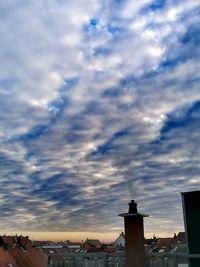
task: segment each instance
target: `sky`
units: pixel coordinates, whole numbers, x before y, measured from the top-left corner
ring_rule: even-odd
[[[181,192],[199,189],[200,179],[200,92],[199,88],[200,72],[200,0],[190,0],[68,0],[1,0],[0,5],[0,131],[0,195],[1,233],[31,233],[36,238],[69,238],[101,237],[105,239],[115,239],[119,232],[123,231],[123,219],[117,215],[128,210],[128,204],[132,198],[137,202],[139,211],[150,215],[145,221],[145,236],[171,236],[174,232],[183,231]]]

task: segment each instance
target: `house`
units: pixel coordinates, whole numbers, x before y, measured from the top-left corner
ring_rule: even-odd
[[[85,244],[84,242],[84,246],[94,247],[97,248],[101,248],[102,244],[101,243],[98,239],[86,239]]]
[[[165,252],[169,252],[173,249],[175,245],[175,241],[174,238],[158,238],[158,240],[152,251],[153,252],[157,252],[161,253]]]
[[[173,237],[176,239],[176,243],[179,244],[186,244],[186,237],[185,232],[179,232],[178,234]]]
[[[157,243],[151,247],[153,248],[148,251],[152,252],[157,252],[161,253],[165,252],[178,253],[186,253],[187,251],[186,237],[184,232],[180,232],[176,235],[175,233],[174,236],[171,238],[158,238]]]
[[[173,252],[180,253],[185,253],[187,252],[187,248],[186,237],[185,232],[180,232],[176,235],[175,233],[174,235],[175,245],[173,251]]]
[[[118,237],[113,243],[116,247],[116,248],[120,249],[118,248],[124,248],[125,246],[125,234],[122,232],[121,232]]]
[[[145,244],[145,253],[149,254],[150,253],[152,252],[156,245],[158,240],[154,234],[153,238],[149,238],[147,239],[146,237],[145,242],[144,246]]]
[[[86,239],[86,240],[83,245],[84,252],[101,252],[102,250],[102,246],[101,242],[97,239]]]
[[[156,245],[158,240],[156,236],[154,234],[153,238],[145,238],[145,246],[147,246],[152,247]]]

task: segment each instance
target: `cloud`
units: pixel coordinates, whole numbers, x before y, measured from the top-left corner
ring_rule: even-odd
[[[1,35],[5,37],[1,44],[0,55],[2,62],[0,70],[1,117],[0,134],[1,145],[0,156],[1,190],[0,194],[1,210],[4,217],[1,227],[6,230],[63,231],[119,231],[123,224],[117,214],[124,212],[131,198],[136,199],[142,211],[151,215],[146,227],[148,233],[171,232],[169,225],[174,225],[174,232],[182,228],[180,191],[198,189],[199,157],[198,153],[199,103],[199,31],[197,26],[199,5],[197,1],[141,1],[135,4],[130,1],[98,1],[92,0],[86,5],[77,0],[70,4],[65,1],[27,2],[17,1],[0,4],[3,19],[0,28]]]

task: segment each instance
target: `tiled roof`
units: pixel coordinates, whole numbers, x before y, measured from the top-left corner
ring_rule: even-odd
[[[19,241],[22,245],[31,245],[32,243],[32,242],[29,238],[28,236],[24,237],[22,236]]]
[[[15,242],[15,237],[13,236],[4,236],[2,237],[4,242],[5,243],[10,246],[12,246],[16,241]]]
[[[15,263],[15,262],[11,256],[8,250],[4,250],[1,246],[0,248],[0,266],[8,266],[8,264],[12,264],[13,266],[14,267],[18,267]]]
[[[32,248],[34,247],[29,248],[25,251],[23,251],[20,247],[17,247],[9,249],[9,253],[14,260],[17,266],[18,267],[46,267],[47,263],[47,258],[43,252],[37,248]]]
[[[166,247],[166,248],[171,246],[174,241],[174,239],[172,238],[159,238],[157,243],[156,246],[158,248],[162,248]]]
[[[78,249],[76,248],[41,248],[41,249],[46,255],[53,254],[59,254],[72,253],[76,253]]]
[[[99,240],[95,239],[88,239],[84,242],[87,244],[93,247],[98,247],[96,248],[101,247],[101,242]]]
[[[104,249],[104,252],[111,253],[116,252],[116,248],[114,247],[108,247]]]
[[[46,267],[47,263],[47,258],[45,254],[39,249],[32,246],[32,242],[30,241],[28,237],[16,236],[5,236],[5,235],[1,237],[2,243],[1,241],[0,254],[0,266],[9,266],[8,263],[12,264],[12,267]]]

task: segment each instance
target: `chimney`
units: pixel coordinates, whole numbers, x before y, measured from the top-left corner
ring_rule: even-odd
[[[148,215],[138,213],[137,207],[137,203],[133,200],[129,203],[129,209],[128,213],[119,214],[119,216],[124,217],[125,234],[125,238],[126,258],[125,267],[143,267],[145,266],[145,262],[144,235],[143,217],[148,217]]]

